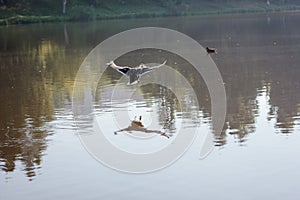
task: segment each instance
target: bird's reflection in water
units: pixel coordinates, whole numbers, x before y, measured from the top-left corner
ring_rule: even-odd
[[[141,117],[140,115],[138,120],[135,119],[131,121],[131,126],[130,124],[127,128],[121,129],[119,130],[114,132],[115,136],[116,135],[120,132],[126,131],[127,132],[137,131],[147,133],[154,133],[158,134],[167,138],[170,138],[170,136],[164,132],[163,132],[159,130],[152,130],[145,128],[141,121],[142,119],[142,115]]]

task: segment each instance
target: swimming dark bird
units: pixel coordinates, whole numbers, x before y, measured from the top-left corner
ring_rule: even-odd
[[[141,64],[137,67],[132,68],[134,67],[123,66],[119,66],[114,63],[114,61],[110,61],[112,62],[107,63],[107,66],[111,67],[116,70],[122,74],[127,76],[128,78],[129,76],[129,83],[127,84],[132,85],[140,82],[140,77],[144,74],[149,72],[166,64],[166,61],[160,65],[149,67],[143,64]]]
[[[206,50],[208,54],[214,53],[218,53],[217,52],[215,48],[212,48],[206,47]]]

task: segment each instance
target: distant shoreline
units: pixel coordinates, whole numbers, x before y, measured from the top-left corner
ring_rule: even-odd
[[[300,12],[300,5],[286,5],[282,6],[278,5],[268,7],[260,5],[255,7],[248,6],[242,7],[217,7],[213,9],[203,8],[201,6],[201,9],[196,7],[192,9],[180,10],[171,10],[168,8],[151,6],[147,5],[140,10],[135,7],[132,10],[130,6],[123,8],[123,12],[119,12],[111,13],[107,12],[102,8],[97,9],[89,7],[88,9],[84,7],[79,7],[77,11],[72,11],[77,14],[61,15],[24,15],[16,14],[16,15],[4,18],[0,14],[0,26],[4,26],[22,24],[42,23],[57,22],[61,22],[94,21],[99,20],[122,19],[128,19],[151,18],[161,17],[182,16],[192,16],[215,15],[240,14],[259,13],[267,13],[290,12]]]

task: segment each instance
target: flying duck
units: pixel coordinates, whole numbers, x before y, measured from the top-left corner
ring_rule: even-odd
[[[151,67],[147,67],[146,65],[142,64],[141,64],[137,67],[131,68],[133,67],[123,66],[119,66],[114,63],[114,61],[111,61],[105,65],[111,67],[116,70],[120,73],[129,77],[129,83],[127,84],[132,85],[140,82],[140,77],[144,74],[149,72],[156,68],[158,68],[166,64],[166,61],[159,65]]]

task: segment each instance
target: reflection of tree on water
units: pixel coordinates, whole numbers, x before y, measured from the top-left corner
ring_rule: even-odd
[[[175,112],[177,105],[178,107],[178,102],[176,102],[176,96],[165,88],[160,88],[160,92],[161,96],[160,102],[158,110],[159,110],[159,117],[160,125],[162,125],[164,130],[165,129],[166,129],[170,131],[170,133],[174,133],[175,131]]]
[[[246,135],[255,131],[255,118],[258,113],[258,103],[256,100],[257,96],[263,91],[262,88],[266,87],[266,94],[269,98],[269,103],[271,107],[268,114],[268,119],[276,118],[276,122],[275,126],[280,129],[282,133],[289,133],[294,130],[295,122],[295,116],[299,116],[299,106],[300,100],[299,91],[300,85],[298,76],[300,72],[296,66],[300,61],[295,61],[288,64],[289,68],[288,70],[283,70],[282,67],[286,65],[286,61],[290,55],[284,55],[282,59],[278,60],[270,60],[268,65],[258,59],[264,53],[262,49],[256,49],[256,53],[254,55],[248,56],[247,60],[242,62],[240,60],[236,59],[234,64],[222,61],[224,62],[219,65],[222,72],[227,94],[227,114],[226,121],[228,121],[233,128],[241,130],[233,134],[237,136],[239,142],[244,142]],[[216,139],[216,145],[224,145],[226,142],[226,125],[224,131],[220,137]],[[241,51],[240,54],[244,55],[246,52]],[[257,63],[254,67],[252,63]]]
[[[274,67],[270,71],[270,79],[272,76],[272,80],[268,83],[267,87],[269,88],[270,104],[272,105],[269,112],[270,118],[275,117],[276,119],[276,127],[280,129],[283,134],[290,133],[294,130],[296,116],[299,116],[300,106],[300,82],[299,78],[300,72],[299,67],[296,63],[300,63],[300,58],[299,61],[295,63],[287,63],[291,70],[287,70],[283,72],[281,71],[282,66]]]
[[[141,87],[145,97],[145,99],[153,99],[153,96],[158,102],[158,107],[159,123],[162,127],[165,130],[169,130],[167,131],[171,134],[175,132],[175,112],[180,108],[177,101],[176,97],[171,91],[164,87],[154,84],[149,84]]]
[[[1,79],[2,94],[0,98],[1,120],[0,128],[2,133],[0,136],[0,156],[3,160],[4,164],[1,168],[6,171],[13,171],[15,167],[15,161],[20,160],[25,166],[25,170],[29,178],[35,175],[34,171],[40,164],[42,152],[46,149],[46,137],[49,133],[44,129],[44,122],[52,120],[53,106],[52,92],[46,83],[46,80],[43,74],[36,71],[36,69],[28,69],[26,65],[29,64],[20,58],[15,58],[18,62],[17,64],[13,58],[12,62],[16,64],[8,65],[12,68],[6,70],[10,72],[8,77],[1,74]],[[19,68],[26,69],[21,73]],[[18,68],[13,68],[13,66],[18,66]]]
[[[42,55],[45,51],[50,49],[42,45],[35,49],[30,49],[27,56],[13,56],[6,58],[2,64],[5,68],[8,75],[1,73],[1,91],[3,92],[0,98],[1,106],[1,130],[7,134],[0,134],[1,139],[0,156],[3,160],[4,164],[1,168],[6,171],[13,171],[15,168],[15,162],[19,159],[25,166],[25,170],[29,178],[35,175],[34,171],[40,164],[42,152],[46,149],[46,136],[48,135],[47,131],[43,128],[45,122],[52,120],[53,106],[52,92],[46,82],[45,71],[45,59],[47,59],[46,54]]]
[[[227,96],[227,110],[226,121],[230,124],[230,128],[240,130],[235,132],[231,132],[225,124],[224,126],[224,130],[220,136],[220,137],[216,138],[216,145],[221,146],[226,143],[226,139],[224,139],[228,136],[228,130],[230,135],[236,136],[237,140],[242,143],[246,141],[245,137],[249,134],[255,132],[255,116],[257,113],[258,106],[256,101],[257,89],[255,77],[246,80],[242,78],[237,76],[238,77],[224,77],[225,84]],[[240,71],[236,73],[240,75],[244,73]],[[229,81],[225,78],[230,78],[231,80]]]
[[[5,52],[1,57],[0,69],[1,67],[0,80],[1,95],[0,100],[0,167],[2,171],[11,172],[16,169],[18,161],[23,165],[27,176],[31,179],[36,173],[41,164],[42,156],[47,147],[47,137],[52,133],[51,128],[45,123],[53,120],[54,107],[64,107],[67,100],[71,93],[73,83],[66,80],[73,80],[76,69],[66,68],[63,64],[65,61],[65,54],[64,47],[50,40],[25,40],[31,35],[16,30],[5,38],[4,45],[0,47],[0,51]],[[22,37],[17,35],[22,33]]]
[[[272,23],[266,26],[265,22],[255,19],[247,21],[241,20],[237,18],[217,25],[213,23],[206,23],[201,26],[195,28],[192,32],[196,33],[207,30],[212,31],[216,34],[212,41],[218,41],[218,43],[212,43],[205,41],[204,45],[218,46],[221,51],[219,54],[213,57],[222,75],[225,85],[227,97],[227,114],[226,121],[230,123],[231,127],[240,131],[234,134],[237,138],[239,142],[244,142],[246,138],[247,134],[254,132],[255,124],[255,118],[258,114],[258,103],[256,99],[263,92],[262,88],[267,88],[266,94],[269,99],[268,103],[271,107],[268,118],[276,118],[276,122],[275,127],[279,129],[283,133],[289,133],[293,131],[299,111],[300,98],[299,94],[299,66],[300,60],[298,55],[299,43],[299,33],[299,26],[290,25],[300,23],[299,18],[288,16],[288,21],[285,15],[272,16]],[[217,145],[224,145],[228,136],[226,133],[227,126],[224,126],[224,131],[219,139],[217,137]],[[284,17],[285,23],[281,22]]]

